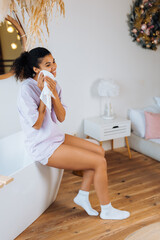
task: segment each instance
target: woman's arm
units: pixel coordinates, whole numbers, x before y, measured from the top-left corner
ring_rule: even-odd
[[[54,110],[54,111],[58,120],[61,122],[63,122],[65,120],[66,112],[62,104],[56,89],[56,83],[57,85],[56,81],[55,81],[52,79],[46,76],[45,78],[44,76],[44,78],[47,83],[48,88],[49,88],[55,97],[54,99],[52,96],[51,100],[52,98],[52,102]]]
[[[33,126],[34,128],[38,130],[39,129],[40,129],[43,123],[45,115],[46,110],[46,106],[40,99],[40,104],[38,110],[39,114],[38,118],[36,122]]]
[[[56,116],[59,121],[62,122],[65,120],[66,112],[60,100],[57,91],[55,94],[54,92],[55,100],[52,96],[51,100],[52,98],[52,102]]]

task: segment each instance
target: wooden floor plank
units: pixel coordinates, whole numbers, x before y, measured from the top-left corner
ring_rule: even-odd
[[[98,217],[91,217],[86,214],[84,210],[74,204],[73,199],[77,193],[80,187],[82,178],[72,174],[72,171],[65,171],[57,198],[55,202],[30,226],[21,234],[15,239],[18,240],[86,240],[123,240],[131,233],[143,227],[156,222],[160,222],[160,188],[159,184],[160,176],[160,163],[150,158],[132,150],[132,159],[128,159],[128,154],[126,148],[121,148],[114,151],[106,151],[106,157],[108,164],[109,188],[113,206],[123,210],[127,210],[131,212],[130,218],[121,221],[113,220],[103,220]],[[90,200],[93,207],[100,212],[99,202],[93,186],[92,187],[90,193]]]

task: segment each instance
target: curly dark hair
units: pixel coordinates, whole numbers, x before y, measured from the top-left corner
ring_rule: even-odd
[[[22,53],[18,58],[14,60],[12,67],[12,71],[14,72],[16,79],[17,80],[23,81],[23,80],[28,78],[30,77],[34,77],[35,73],[33,69],[33,67],[37,67],[38,68],[40,63],[41,63],[43,58],[46,56],[52,54],[46,48],[38,47],[33,49],[28,52],[27,51]]]

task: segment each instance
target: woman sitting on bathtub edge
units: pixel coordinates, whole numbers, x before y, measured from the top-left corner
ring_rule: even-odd
[[[104,156],[105,152],[103,148],[98,145],[68,134],[64,134],[59,128],[57,123],[58,121],[63,122],[65,119],[66,111],[66,107],[62,99],[62,92],[61,88],[57,82],[48,77],[44,77],[43,73],[40,73],[41,70],[46,70],[51,73],[56,77],[56,73],[57,65],[50,51],[44,48],[38,47],[28,52],[24,52],[14,62],[12,68],[17,79],[21,81],[20,89],[18,94],[17,103],[21,126],[25,136],[25,144],[27,152],[29,153],[34,161],[39,161],[41,164],[61,169],[78,170],[83,170],[83,178],[80,190],[74,200],[75,203],[80,206],[91,216],[97,216],[99,213],[91,207],[89,200],[89,193],[90,187],[93,182],[101,207],[100,219],[117,219],[121,220],[129,217],[130,213],[126,211],[122,211],[114,208],[111,204],[108,189],[107,164]],[[44,86],[44,80],[55,97],[54,99],[52,96],[52,108],[50,112],[40,98],[40,96]]]

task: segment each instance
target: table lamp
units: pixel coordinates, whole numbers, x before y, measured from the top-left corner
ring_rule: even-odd
[[[114,97],[119,95],[119,86],[112,80],[108,80],[102,79],[99,81],[98,88],[98,95],[101,97],[106,97],[106,102],[104,111],[104,115],[102,117],[105,119],[113,119],[114,117],[114,115],[112,111],[111,101],[111,97]]]

